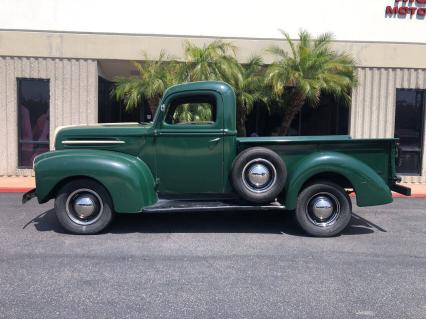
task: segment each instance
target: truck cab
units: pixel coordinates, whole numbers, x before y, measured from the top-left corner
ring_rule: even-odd
[[[222,193],[229,192],[228,173],[236,151],[236,143],[235,110],[233,106],[235,102],[235,95],[227,84],[203,82],[176,86],[166,91],[153,125],[156,155],[156,176],[159,180],[159,193]]]

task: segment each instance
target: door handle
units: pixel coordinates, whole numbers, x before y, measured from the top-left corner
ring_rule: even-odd
[[[218,137],[219,138],[215,138],[209,141],[209,142],[213,143],[214,142],[218,142],[222,139]]]

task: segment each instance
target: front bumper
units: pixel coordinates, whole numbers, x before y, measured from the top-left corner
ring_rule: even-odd
[[[391,186],[391,190],[397,193],[407,196],[411,196],[411,189],[407,187],[398,184],[394,184],[392,185]]]
[[[36,188],[35,188],[33,189],[32,189],[24,194],[22,198],[22,204],[24,204],[33,198],[36,197]]]

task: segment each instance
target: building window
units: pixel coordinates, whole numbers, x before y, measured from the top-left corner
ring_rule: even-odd
[[[19,132],[18,149],[18,168],[32,168],[32,163],[35,156],[44,152],[49,151],[49,80],[41,79],[29,79],[17,78],[18,102],[18,128]]]
[[[326,94],[322,94],[320,100],[319,104],[315,107],[305,104],[300,112],[295,117],[286,135],[298,135],[302,136],[321,135],[344,135],[348,134],[349,115],[350,107],[340,100]],[[254,134],[262,136],[275,135],[279,135],[278,131],[282,121],[282,108],[271,106],[269,115],[266,105],[256,103],[253,108],[253,112],[249,114],[246,126],[248,135]]]
[[[345,105],[343,101],[337,100],[330,95],[322,94],[321,96],[320,103],[315,107],[305,104],[297,118],[298,122],[292,124],[292,135],[310,136],[317,135],[344,135],[348,134],[349,110],[348,105]]]
[[[422,152],[423,150],[424,123],[425,93],[426,91],[422,90],[402,89],[397,89],[396,96],[395,132],[395,137],[400,139],[400,160],[397,169],[397,173],[412,175],[421,175]]]
[[[98,81],[98,119],[99,123],[128,122],[150,122],[153,118],[146,101],[141,101],[137,107],[127,111],[123,102],[117,101],[111,93],[114,87],[114,82],[110,81],[99,76]]]

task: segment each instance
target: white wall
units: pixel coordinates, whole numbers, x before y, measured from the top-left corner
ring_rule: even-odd
[[[301,27],[313,33],[333,32],[338,40],[409,42],[426,43],[426,19],[420,19],[415,16],[402,18],[385,16],[386,5],[395,5],[394,0],[330,0],[326,1],[312,0],[299,1],[281,0],[215,0],[210,2],[201,0],[155,0],[151,1],[137,0],[0,0],[0,29],[17,29],[40,30],[98,32],[214,36],[274,38],[280,37],[279,28],[286,30],[294,37]],[[425,7],[425,4],[417,4],[418,7]]]

